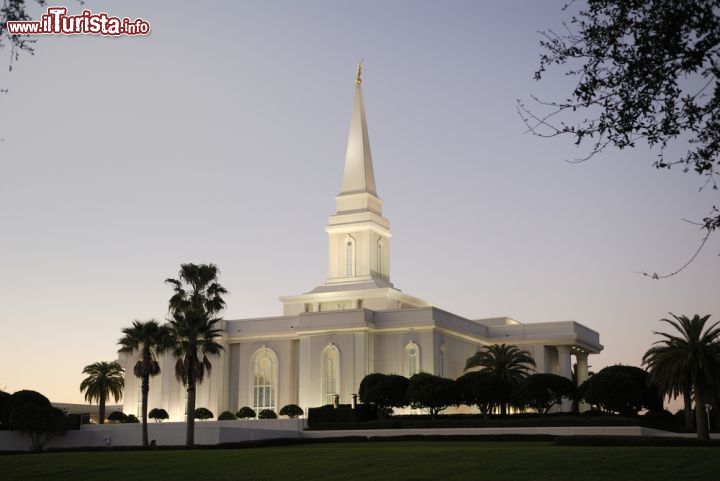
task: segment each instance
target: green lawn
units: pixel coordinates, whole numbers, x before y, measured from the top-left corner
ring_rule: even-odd
[[[549,442],[407,441],[322,444],[254,448],[162,451],[75,452],[0,456],[0,480],[70,480],[74,481],[111,480],[246,480],[250,481],[271,480],[346,480],[379,481],[386,480],[441,481],[464,480],[521,480],[525,481],[562,480],[576,481],[595,480],[627,481],[640,480],[720,480],[720,449],[709,447],[598,447],[556,446]]]

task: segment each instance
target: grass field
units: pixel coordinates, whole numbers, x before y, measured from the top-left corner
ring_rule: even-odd
[[[493,442],[461,441],[455,442],[375,442],[320,444],[257,448],[160,451],[75,452],[0,456],[0,480],[71,480],[75,481],[112,480],[245,480],[249,481],[272,480],[346,480],[371,481],[394,480],[420,481],[489,480],[568,481],[603,480],[621,481],[648,480],[720,480],[720,449],[708,447],[599,447],[557,446],[549,442]]]

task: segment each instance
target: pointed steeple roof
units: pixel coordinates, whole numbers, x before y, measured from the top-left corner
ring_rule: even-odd
[[[356,84],[353,108],[348,139],[342,190],[341,194],[349,193],[366,192],[377,196],[372,160],[366,123],[360,73],[360,65],[358,65],[358,73]]]

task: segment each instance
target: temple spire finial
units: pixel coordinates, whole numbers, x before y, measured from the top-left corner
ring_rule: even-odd
[[[348,139],[342,189],[342,194],[364,192],[377,196],[366,121],[365,117],[363,97],[361,85],[361,68],[363,61],[357,63],[357,72],[355,92]]]

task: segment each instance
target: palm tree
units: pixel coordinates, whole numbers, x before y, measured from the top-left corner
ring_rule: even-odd
[[[495,375],[509,386],[513,386],[517,384],[531,373],[536,365],[534,360],[528,351],[520,350],[517,346],[502,344],[493,344],[482,348],[474,355],[467,359],[465,369],[466,371],[472,368],[479,367],[481,372],[489,372]],[[507,400],[501,403],[501,414],[504,415],[507,413]]]
[[[689,386],[694,396],[697,437],[704,440],[710,439],[705,408],[706,401],[717,395],[720,388],[720,329],[717,322],[707,327],[705,327],[710,315],[703,316],[695,315],[690,319],[685,316],[678,317],[670,313],[674,320],[660,319],[675,328],[681,335],[676,336],[660,332],[653,332],[663,338],[655,343],[643,356],[643,364],[647,366],[654,380],[667,394],[676,396],[681,393],[686,399],[690,399]]]
[[[175,371],[176,375],[187,388],[187,422],[186,445],[191,448],[194,443],[194,416],[196,397],[196,385],[202,382],[206,371],[209,375],[212,365],[207,355],[219,355],[223,347],[214,340],[222,333],[218,325],[222,319],[216,315],[226,306],[222,296],[228,292],[217,282],[218,268],[212,264],[182,264],[179,274],[179,279],[169,279],[165,281],[173,286],[174,294],[169,301],[170,323],[175,343],[173,354],[177,360]]]
[[[85,393],[85,398],[90,404],[97,399],[99,406],[99,423],[103,424],[105,420],[105,405],[106,401],[111,395],[117,403],[122,396],[124,385],[124,371],[118,362],[115,361],[111,362],[98,362],[85,366],[82,373],[89,375],[81,382],[80,391]]]
[[[142,411],[142,440],[144,448],[149,446],[147,422],[147,415],[149,384],[150,377],[160,374],[160,366],[156,358],[174,345],[169,326],[161,325],[155,320],[143,322],[136,320],[131,327],[122,329],[123,336],[118,343],[122,346],[119,352],[131,354],[139,350],[139,357],[133,368],[134,375],[141,379]]]

